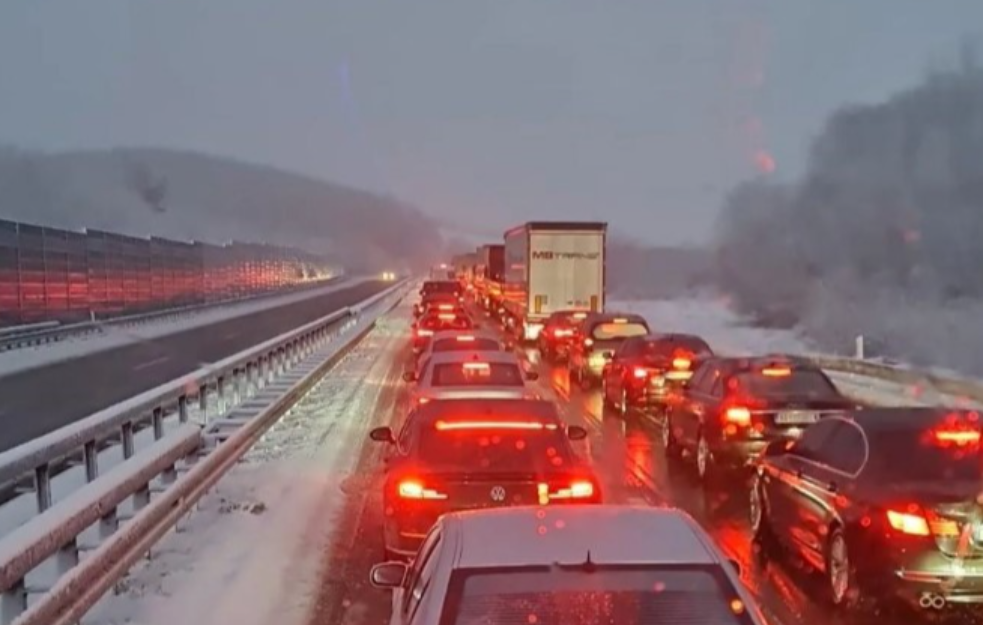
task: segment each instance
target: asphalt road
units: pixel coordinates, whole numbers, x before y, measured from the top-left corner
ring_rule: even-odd
[[[667,461],[662,452],[660,418],[635,411],[622,418],[603,408],[599,391],[583,391],[570,383],[565,369],[538,362],[538,354],[532,350],[526,354],[541,375],[537,388],[543,396],[555,400],[568,423],[586,427],[591,434],[586,441],[574,444],[591,460],[602,480],[607,502],[679,507],[693,516],[727,554],[741,564],[743,581],[759,601],[770,622],[774,625],[899,625],[924,622],[920,616],[903,609],[886,608],[857,615],[843,615],[823,602],[822,581],[794,562],[763,559],[753,548],[749,533],[746,484],[737,481],[708,491],[697,482],[693,466],[685,460]],[[388,622],[390,595],[368,585],[369,568],[382,557],[381,522],[381,489],[382,467],[377,444],[367,443],[363,448],[357,474],[358,484],[347,490],[344,524],[325,557],[325,577],[321,582],[311,625],[382,625]],[[375,424],[398,424],[407,408],[405,384],[370,417]],[[405,364],[396,361],[393,371],[398,372]],[[955,619],[960,624],[980,621]]]
[[[278,308],[258,312],[226,321],[191,329],[171,335],[81,357],[0,378],[0,452],[69,424],[123,400],[180,377],[208,363],[215,362],[324,316],[340,308],[354,304],[388,287],[387,283],[371,281]]]

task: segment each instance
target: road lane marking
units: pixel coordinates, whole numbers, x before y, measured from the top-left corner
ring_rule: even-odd
[[[170,358],[167,356],[163,356],[153,360],[142,363],[133,367],[132,371],[138,371],[159,365],[169,361]]]

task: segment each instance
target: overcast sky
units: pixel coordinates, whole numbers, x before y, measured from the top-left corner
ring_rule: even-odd
[[[761,170],[788,177],[801,169],[808,142],[829,112],[846,101],[875,101],[917,82],[934,58],[952,58],[961,37],[983,27],[981,0],[190,0],[4,0],[0,5],[0,143],[53,150],[132,145],[160,145],[230,155],[401,196],[440,218],[497,229],[528,218],[604,218],[616,229],[658,243],[698,242],[705,237],[727,188]]]

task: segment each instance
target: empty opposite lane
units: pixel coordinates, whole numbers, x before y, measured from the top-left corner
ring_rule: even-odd
[[[81,357],[0,378],[0,452],[69,424],[123,400],[185,375],[208,363],[215,362],[362,300],[388,287],[390,283],[371,281],[299,302],[176,333],[171,335]]]

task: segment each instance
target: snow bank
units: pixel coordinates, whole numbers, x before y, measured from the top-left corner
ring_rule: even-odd
[[[315,386],[199,504],[199,510],[155,549],[151,559],[122,582],[119,595],[106,597],[83,621],[88,625],[132,624],[145,625],[172,625],[176,623],[234,623],[238,625],[306,625],[322,561],[345,499],[339,491],[353,470],[366,439],[371,415],[386,384],[393,357],[406,335],[406,321],[389,320],[378,327],[326,377]]]
[[[28,348],[0,352],[0,376],[9,375],[31,369],[48,366],[54,363],[163,337],[191,329],[225,321],[246,315],[282,307],[351,287],[367,280],[367,278],[356,278],[335,283],[331,285],[282,296],[273,296],[254,301],[231,304],[174,317],[151,321],[131,326],[106,326],[104,332],[89,334]]]

